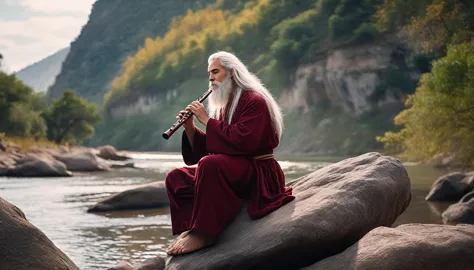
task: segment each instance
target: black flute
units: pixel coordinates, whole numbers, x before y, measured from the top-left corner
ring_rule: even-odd
[[[177,121],[166,131],[162,134],[162,137],[165,139],[169,139],[174,133],[187,119],[193,115],[194,114],[190,111],[183,116],[183,117]],[[201,103],[211,94],[212,90],[212,88],[209,88],[201,97],[196,100],[199,101]]]

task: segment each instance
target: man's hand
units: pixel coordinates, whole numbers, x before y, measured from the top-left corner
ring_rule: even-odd
[[[201,103],[197,101],[193,101],[186,109],[188,112],[188,110],[192,112],[195,115],[199,122],[200,122],[205,126],[206,126],[209,119],[208,113],[207,112],[202,103]]]
[[[184,129],[186,130],[190,130],[194,129],[194,117],[191,115],[183,124]],[[177,120],[179,120],[189,111],[185,110],[181,110],[177,116],[176,117]]]

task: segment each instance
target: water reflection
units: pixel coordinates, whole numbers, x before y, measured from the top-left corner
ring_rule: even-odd
[[[82,228],[79,236],[84,239],[84,243],[90,243],[83,246],[85,253],[88,254],[85,259],[90,267],[99,268],[103,269],[111,266],[111,264],[124,260],[139,262],[145,259],[155,257],[159,255],[165,256],[166,247],[170,244],[171,238],[168,236],[172,233],[169,225],[157,225],[152,222],[148,224],[136,225],[125,225],[96,227]],[[159,219],[150,219],[150,221],[159,221]]]

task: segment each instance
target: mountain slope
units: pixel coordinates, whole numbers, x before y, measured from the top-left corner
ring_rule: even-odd
[[[73,89],[80,95],[91,101],[100,103],[109,87],[112,80],[119,72],[122,62],[139,48],[147,37],[154,37],[165,34],[173,16],[182,15],[189,9],[195,9],[216,1],[209,0],[159,0],[142,0],[138,1],[120,0],[98,0],[94,4],[87,23],[76,40],[71,43],[70,53],[66,59],[61,72],[48,93],[49,98],[59,97],[66,88]]]
[[[37,62],[22,69],[16,73],[17,78],[37,92],[46,92],[49,86],[53,84],[56,77],[59,73],[63,62],[69,52],[69,46]]]

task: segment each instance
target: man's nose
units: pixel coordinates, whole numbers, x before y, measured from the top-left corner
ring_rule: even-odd
[[[211,75],[210,74],[209,79],[212,83],[214,80],[215,80],[213,76]]]

